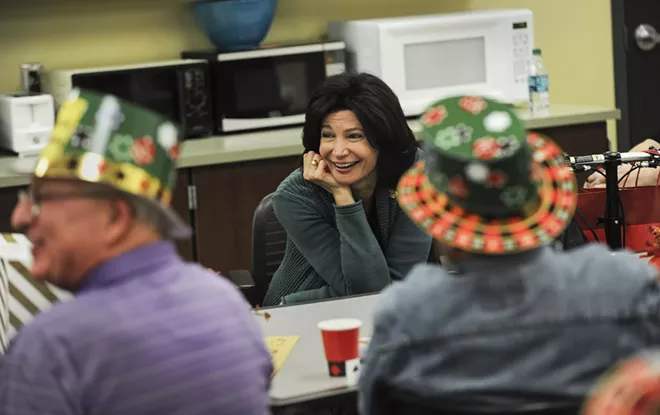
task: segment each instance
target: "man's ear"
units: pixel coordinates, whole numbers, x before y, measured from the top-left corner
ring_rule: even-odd
[[[130,205],[127,201],[119,199],[107,201],[106,206],[109,212],[106,234],[111,243],[120,240],[129,232],[132,226],[134,218],[134,214]]]

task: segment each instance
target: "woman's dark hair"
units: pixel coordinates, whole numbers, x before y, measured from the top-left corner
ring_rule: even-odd
[[[371,146],[379,151],[376,169],[378,174],[378,187],[394,188],[402,175],[414,162],[418,144],[415,136],[409,127],[397,96],[384,82],[377,77],[366,73],[355,74],[343,73],[328,78],[314,90],[308,104],[302,135],[305,152],[312,151],[319,153],[322,124],[327,115],[343,110],[349,110],[353,112],[363,127],[367,141]]]

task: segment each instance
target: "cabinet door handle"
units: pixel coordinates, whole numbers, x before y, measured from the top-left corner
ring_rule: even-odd
[[[194,185],[188,185],[187,190],[188,188],[188,202],[189,210],[194,212],[197,208],[197,201],[196,186]]]

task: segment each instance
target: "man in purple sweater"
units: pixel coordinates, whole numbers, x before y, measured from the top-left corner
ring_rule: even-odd
[[[98,414],[111,415],[184,415],[221,414],[262,415],[270,412],[268,391],[272,364],[262,336],[246,302],[232,284],[197,265],[183,262],[170,240],[189,237],[191,231],[169,206],[175,181],[180,134],[178,127],[160,116],[108,95],[104,96],[76,90],[61,108],[50,144],[43,151],[33,172],[31,189],[21,197],[12,217],[13,226],[25,232],[33,245],[32,276],[76,293],[74,300],[58,305],[38,317],[21,330],[0,362],[0,413],[13,415],[42,414],[71,415]]]

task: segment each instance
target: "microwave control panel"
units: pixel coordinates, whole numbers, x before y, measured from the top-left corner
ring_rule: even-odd
[[[207,64],[203,65],[194,65],[190,67],[183,67],[178,73],[180,88],[180,104],[181,122],[186,133],[186,137],[201,137],[210,136],[213,131],[213,118],[210,99],[210,87],[208,83],[209,74]]]
[[[512,29],[513,36],[512,40],[513,54],[513,69],[515,81],[516,84],[523,84],[527,85],[528,81],[528,66],[532,56],[533,44],[533,40],[530,35],[530,29],[528,23],[524,21],[513,22]]]
[[[187,112],[187,115],[202,114],[208,111],[208,107],[207,102],[208,98],[207,93],[206,75],[202,68],[190,68],[183,71],[183,85],[186,92],[185,99],[185,104]]]

